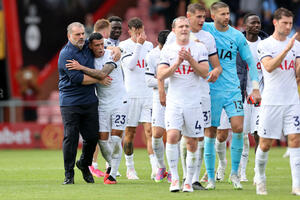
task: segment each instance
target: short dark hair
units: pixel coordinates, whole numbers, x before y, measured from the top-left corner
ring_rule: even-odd
[[[247,13],[243,18],[243,23],[246,24],[248,18],[252,16],[259,16],[257,14],[253,13]]]
[[[189,12],[194,14],[197,10],[200,11],[204,11],[205,12],[206,11],[205,6],[204,8],[201,4],[197,3],[192,3],[194,4],[190,4],[187,9],[187,12]]]
[[[280,20],[283,16],[288,17],[294,17],[294,14],[289,10],[285,8],[281,7],[277,9],[274,13],[274,19],[276,20]]]
[[[210,11],[213,13],[214,12],[220,8],[228,8],[226,7],[230,8],[229,7],[226,3],[222,2],[214,2],[210,7]]]
[[[163,30],[159,32],[158,37],[158,42],[162,45],[164,45],[168,36],[170,32],[169,30]]]
[[[122,18],[121,18],[118,16],[110,16],[108,19],[108,20],[110,23],[114,21],[121,22],[122,24]]]
[[[92,43],[94,39],[95,40],[99,40],[103,39],[103,37],[100,33],[96,32],[95,32],[90,35],[88,41],[89,39],[89,43]]]
[[[137,17],[135,17],[131,18],[128,22],[128,27],[129,29],[136,28],[134,29],[139,29],[143,27],[143,23],[141,19]]]

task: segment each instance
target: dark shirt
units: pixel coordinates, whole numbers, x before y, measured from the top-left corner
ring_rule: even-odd
[[[88,47],[88,43],[87,40],[81,50],[73,45],[72,43],[68,42],[63,48],[60,53],[58,61],[59,81],[58,87],[59,89],[59,96],[60,106],[72,106],[89,104],[97,102],[98,100],[95,93],[95,84],[87,85],[82,85],[84,75],[82,71],[74,70],[68,70],[65,65],[67,64],[67,60],[71,60],[73,59],[77,61],[82,65],[94,69],[94,57],[91,51]]]

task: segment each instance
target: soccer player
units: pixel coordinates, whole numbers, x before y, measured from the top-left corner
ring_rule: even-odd
[[[208,53],[205,46],[201,43],[195,42],[189,39],[190,31],[189,20],[185,17],[180,17],[175,19],[172,26],[176,37],[176,42],[164,46],[164,47],[161,53],[160,65],[158,69],[158,79],[163,80],[169,77],[169,86],[167,96],[165,119],[167,134],[166,154],[169,166],[172,176],[172,181],[170,187],[170,192],[177,192],[180,190],[178,170],[177,168],[178,162],[178,142],[182,133],[187,141],[187,156],[186,160],[187,168],[187,174],[183,189],[184,192],[193,192],[192,181],[196,164],[196,152],[199,137],[203,136],[204,132],[203,129],[204,125],[203,116],[198,113],[202,113],[201,100],[202,102],[201,88],[199,82],[199,76],[206,78],[208,74]]]
[[[248,133],[250,133],[254,136],[256,144],[255,151],[257,147],[259,138],[257,134],[257,130],[259,118],[259,109],[260,109],[259,105],[255,105],[249,101],[250,96],[247,94],[250,94],[252,90],[252,85],[249,76],[249,72],[248,72],[244,105],[245,118],[244,119],[244,144],[242,156],[240,165],[240,169],[241,181],[248,181],[246,175],[246,167],[248,162],[249,150],[249,142]],[[267,34],[261,31],[261,22],[259,16],[252,13],[244,15],[245,34],[247,42],[249,46],[257,68],[258,73],[259,87],[260,93],[262,94],[264,84],[263,80],[263,76],[261,68],[261,64],[258,58],[257,53],[257,46],[259,42],[267,37]],[[246,67],[248,66],[243,66]]]
[[[300,196],[300,119],[300,109],[299,96],[297,90],[296,76],[300,77],[300,58],[299,43],[295,40],[297,33],[291,38],[286,37],[290,34],[293,24],[293,13],[285,8],[279,8],[274,13],[274,17],[273,21],[274,27],[274,33],[268,38],[260,42],[257,47],[258,56],[262,65],[264,81],[264,90],[262,96],[258,133],[260,138],[259,145],[256,152],[255,163],[255,171],[256,193],[259,195],[267,195],[265,170],[268,158],[268,153],[274,139],[280,139],[282,132],[288,136],[288,141],[290,156],[290,162],[292,178],[292,194]]]
[[[240,83],[237,75],[236,64],[236,56],[238,51],[243,59],[248,63],[250,75],[253,85],[253,92],[249,95],[253,96],[255,102],[260,101],[259,86],[256,67],[248,45],[245,38],[241,32],[228,25],[230,16],[230,13],[228,5],[222,2],[216,2],[211,5],[211,15],[214,21],[214,22],[204,24],[203,29],[211,33],[215,38],[220,61],[223,71],[216,82],[210,84],[212,125],[205,134],[204,158],[208,175],[208,180],[207,189],[215,189],[215,179],[214,175],[215,171],[215,146],[214,148],[217,127],[220,125],[220,116],[223,108],[225,109],[226,113],[230,120],[233,132],[232,136],[231,153],[231,174],[229,178],[230,182],[232,182],[234,189],[242,189],[238,175],[238,169],[243,148],[243,103],[240,88]]]
[[[152,168],[153,170],[157,163],[152,148],[151,118],[152,100],[152,90],[147,85],[145,79],[145,61],[146,55],[153,47],[152,43],[147,41],[143,23],[139,18],[131,18],[128,23],[130,38],[124,41],[120,42],[120,46],[123,50],[121,61],[125,77],[125,85],[128,95],[129,110],[128,113],[128,123],[125,131],[124,148],[127,170],[127,179],[139,179],[134,167],[133,152],[133,142],[136,132],[136,128],[139,122],[143,124],[147,142],[147,148]],[[152,172],[153,176],[155,176],[156,172]]]
[[[98,32],[99,33],[106,39],[110,36],[111,29],[111,25],[109,21],[105,19],[99,19],[99,21],[98,19],[94,25],[94,32]]]
[[[166,166],[164,160],[164,149],[163,136],[165,132],[165,119],[164,121],[165,113],[165,106],[161,105],[159,96],[158,85],[159,83],[157,79],[157,69],[160,59],[160,54],[168,35],[170,31],[168,30],[164,30],[159,32],[158,37],[158,46],[149,52],[146,57],[146,80],[148,87],[153,88],[153,95],[152,118],[152,146],[154,154],[157,160],[157,168],[152,169],[152,171],[156,171],[156,175],[154,180],[157,182],[161,182],[166,175],[167,174],[166,170]],[[168,85],[168,81],[164,81],[167,83],[162,83],[167,90]],[[168,177],[170,181],[170,174],[169,172]]]
[[[122,33],[122,19],[120,17],[116,16],[112,16],[108,18],[108,22],[109,21],[111,25],[111,29],[109,37],[106,41],[105,39],[105,46],[119,46],[120,41],[119,39]]]
[[[204,123],[204,131],[207,131],[207,128],[211,126],[211,103],[209,91],[209,86],[208,82],[215,82],[218,77],[222,72],[222,68],[219,61],[216,48],[215,40],[213,36],[208,32],[201,30],[205,20],[206,12],[205,8],[198,3],[195,3],[188,6],[186,15],[190,23],[190,27],[191,39],[195,41],[200,42],[204,44],[208,50],[208,54],[209,62],[214,69],[210,72],[209,72],[207,80],[201,77],[199,78],[200,82],[202,101],[201,101]],[[193,179],[193,188],[196,190],[203,190],[204,188],[199,181],[199,177],[202,163],[203,153],[204,144],[203,137],[200,137],[198,143],[198,148],[196,152],[197,165]],[[183,170],[183,180],[186,176],[186,141],[184,137],[182,137],[180,143],[180,153]],[[168,37],[167,44],[168,44],[177,39],[173,31]]]

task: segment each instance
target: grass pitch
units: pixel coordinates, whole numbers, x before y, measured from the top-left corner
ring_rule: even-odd
[[[103,178],[95,178],[95,184],[89,184],[85,183],[79,170],[75,167],[75,185],[62,185],[64,177],[63,162],[62,151],[52,150],[0,150],[0,199],[15,200],[21,200],[26,199],[31,200],[36,199],[40,200],[47,199],[55,200],[56,199],[82,199],[133,200],[157,200],[170,199],[174,200],[193,199],[258,199],[300,199],[290,194],[291,190],[291,176],[288,158],[282,158],[286,148],[274,148],[270,150],[267,168],[267,182],[268,196],[257,196],[255,193],[255,188],[252,184],[254,163],[254,150],[250,149],[250,154],[249,163],[247,169],[247,177],[250,181],[243,184],[243,190],[233,190],[232,186],[226,182],[216,184],[216,190],[212,191],[195,191],[192,193],[169,193],[169,184],[166,180],[161,183],[156,183],[150,179],[151,170],[148,156],[145,149],[135,149],[135,166],[140,180],[127,180],[126,174],[125,160],[123,156],[119,171],[123,175],[117,179],[118,185],[103,185]],[[226,178],[228,178],[230,163],[229,149],[227,150],[228,166],[226,172]],[[99,164],[101,170],[104,170],[104,160],[100,157]],[[204,171],[204,167],[202,167],[201,176]],[[80,149],[77,155],[79,157]]]

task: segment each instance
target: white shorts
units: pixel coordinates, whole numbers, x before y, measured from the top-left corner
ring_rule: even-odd
[[[220,121],[220,127],[219,125],[218,129],[223,130],[227,129],[231,129],[231,125],[225,110],[223,108],[222,111]]]
[[[128,121],[127,126],[130,127],[137,127],[139,122],[144,122],[151,123],[152,107],[152,97],[148,97],[150,98],[128,98],[129,109],[128,112]]]
[[[259,118],[259,122],[258,135],[263,138],[280,139],[283,132],[285,136],[286,135],[300,133],[300,104],[295,105],[262,105],[260,111]]]
[[[98,108],[99,114],[99,132],[111,132],[112,129],[117,130],[125,130],[127,123],[128,103],[129,102],[125,101],[118,107],[117,107],[110,109],[102,109],[100,105]]]
[[[161,105],[161,103],[157,101],[153,101],[152,116],[152,127],[158,127],[165,128],[165,107]]]
[[[259,113],[260,107],[256,107],[252,104],[248,104],[246,101],[244,104],[244,121],[243,132],[246,134],[250,133],[252,134],[256,131],[258,130],[259,117]]]
[[[167,131],[172,129],[176,129],[177,130],[182,131],[182,135],[189,137],[197,138],[200,137],[204,137],[204,124],[202,112],[202,108],[201,107],[191,108],[183,108],[172,105],[167,104],[165,115],[166,129]]]
[[[210,96],[206,96],[201,98],[201,104],[203,113],[204,127],[205,128],[207,128],[211,127],[211,101]]]

